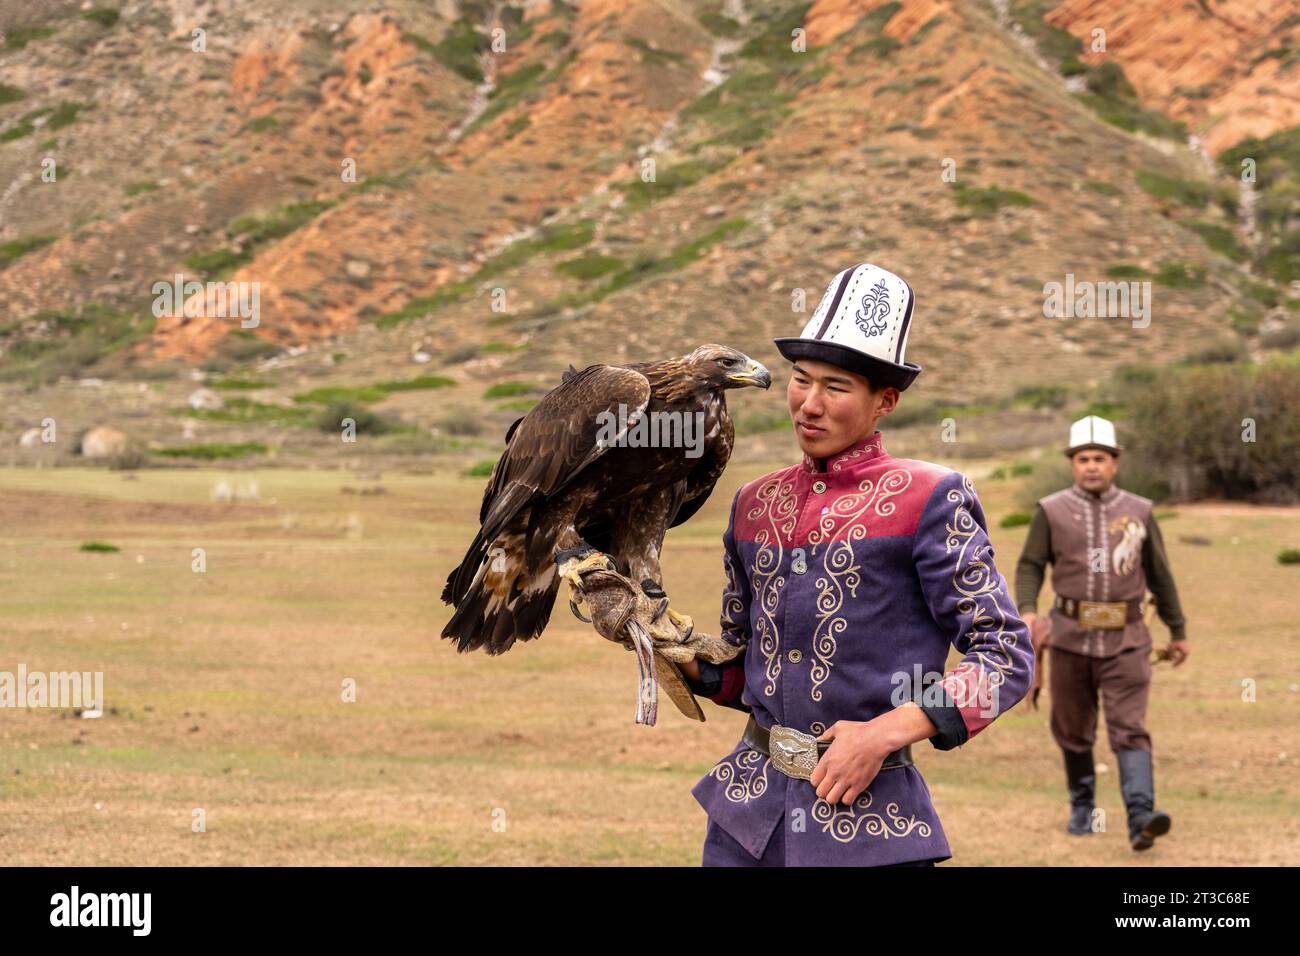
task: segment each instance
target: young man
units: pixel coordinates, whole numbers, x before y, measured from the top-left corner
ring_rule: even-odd
[[[1073,422],[1066,454],[1072,461],[1075,485],[1039,500],[1016,572],[1017,606],[1034,633],[1036,646],[1050,653],[1051,731],[1064,756],[1071,812],[1067,830],[1081,836],[1096,830],[1093,749],[1096,734],[1098,689],[1104,699],[1109,740],[1117,759],[1133,850],[1146,850],[1172,826],[1169,814],[1155,809],[1151,739],[1144,726],[1151,675],[1151,636],[1140,612],[1148,586],[1154,594],[1159,615],[1171,631],[1172,641],[1161,655],[1179,666],[1188,655],[1182,611],[1150,500],[1115,487],[1120,452],[1113,423],[1094,415]],[[1035,611],[1047,564],[1051,562],[1056,595],[1049,620],[1040,620]]]
[[[708,815],[704,865],[918,865],[948,859],[951,851],[909,745],[927,738],[940,751],[960,746],[1022,698],[1030,686],[1034,661],[1029,634],[993,561],[983,510],[967,477],[934,463],[894,458],[885,450],[877,424],[922,369],[903,358],[915,299],[907,282],[875,265],[861,264],[837,274],[800,336],[774,340],[783,355],[794,363],[788,388],[789,405],[803,461],[750,482],[735,494],[725,540],[722,636],[744,652],[720,667],[696,660],[682,668],[696,693],[751,714],[743,738],[692,790]],[[944,672],[950,644],[965,656]]]

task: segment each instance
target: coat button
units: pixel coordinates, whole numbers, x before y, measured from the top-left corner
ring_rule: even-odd
[[[802,659],[802,655],[800,651],[796,649],[788,652],[788,659],[791,663],[796,664],[800,663]]]
[[[813,483],[812,488],[814,492],[820,494],[825,492],[827,488],[826,482],[819,480]]]

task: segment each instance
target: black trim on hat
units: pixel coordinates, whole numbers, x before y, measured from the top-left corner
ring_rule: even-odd
[[[821,340],[837,313],[839,305],[847,286],[858,266],[854,266],[845,271],[831,303],[820,327],[815,336],[816,340]]]
[[[906,280],[901,280],[907,290],[908,296],[906,310],[901,322],[897,345],[895,353],[895,364],[900,360],[908,328],[912,314],[915,301],[915,296],[914,292]]]
[[[874,387],[887,386],[905,390],[922,370],[921,366],[911,363],[895,364],[837,343],[794,337],[785,337],[772,340],[781,354],[790,361],[805,358],[829,363],[867,377]]]

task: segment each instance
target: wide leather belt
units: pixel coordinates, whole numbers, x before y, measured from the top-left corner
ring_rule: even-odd
[[[1054,601],[1054,607],[1067,617],[1078,620],[1081,626],[1090,629],[1117,630],[1141,618],[1142,598],[1113,602],[1098,602],[1077,600],[1056,595]]]
[[[772,765],[788,776],[809,781],[820,756],[830,747],[831,742],[818,742],[815,736],[775,724],[769,729],[762,728],[751,714],[741,740],[749,747],[771,758]],[[899,768],[914,765],[909,744],[887,755],[880,770]]]

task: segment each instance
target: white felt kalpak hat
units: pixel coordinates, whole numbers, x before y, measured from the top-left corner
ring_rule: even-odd
[[[783,356],[792,361],[802,358],[824,361],[866,376],[874,387],[887,386],[905,390],[922,370],[920,366],[905,361],[905,349],[913,312],[915,296],[911,288],[901,277],[872,264],[862,263],[840,272],[830,283],[817,308],[799,336],[773,339]]]
[[[1073,456],[1076,452],[1088,448],[1097,448],[1118,454],[1122,448],[1117,442],[1113,422],[1091,414],[1071,424],[1069,445],[1065,451],[1066,456]]]

